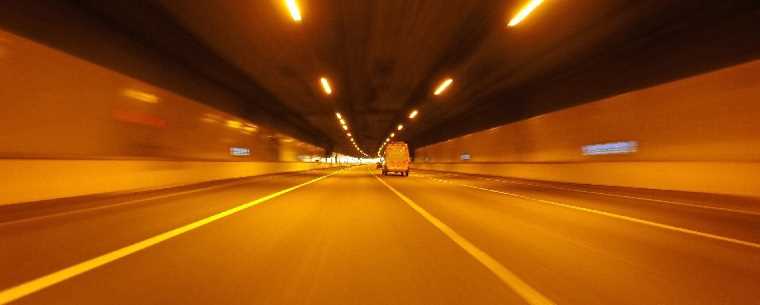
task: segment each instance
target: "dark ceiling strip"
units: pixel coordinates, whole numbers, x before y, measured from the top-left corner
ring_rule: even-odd
[[[379,138],[375,138],[376,143],[372,143],[371,151],[375,152],[390,133],[395,131],[398,124],[406,124],[408,120],[408,111],[413,108],[421,109],[426,117],[431,109],[424,108],[434,102],[430,98],[434,86],[447,76],[457,77],[448,74],[460,65],[468,61],[480,49],[487,38],[495,28],[499,28],[503,23],[503,17],[507,1],[499,0],[492,0],[479,3],[477,13],[467,15],[458,30],[452,33],[440,33],[450,37],[447,47],[442,48],[447,51],[425,72],[427,76],[419,81],[405,99],[403,107],[395,114],[387,125],[383,128],[384,132]],[[410,138],[406,133],[415,132],[414,128],[424,126],[416,123],[397,138]]]

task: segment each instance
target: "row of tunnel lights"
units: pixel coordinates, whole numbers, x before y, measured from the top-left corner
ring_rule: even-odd
[[[347,137],[356,150],[364,157],[370,157],[358,145],[349,130],[350,130],[346,121],[340,112],[336,112],[336,117],[340,125],[345,132]],[[448,78],[441,82],[434,92],[434,95],[440,95],[450,87],[453,82],[453,78]],[[325,77],[321,77],[320,80],[324,93],[328,95],[331,95],[333,91],[328,79]],[[378,157],[388,142],[396,136],[396,132],[391,132],[390,134],[381,145],[378,150]],[[412,109],[408,116],[409,119],[413,119],[417,117],[420,110]],[[396,128],[397,133],[401,131],[406,127],[402,124],[398,124]]]
[[[400,132],[406,127],[402,124],[397,124],[395,132],[391,132],[385,140],[378,149],[377,156],[381,157],[383,150],[388,143],[396,136],[396,132]],[[437,96],[442,94],[453,84],[454,80],[451,78],[447,78],[441,81],[434,91],[433,94]],[[410,119],[414,119],[418,116],[419,112],[417,109],[414,109],[406,116]]]
[[[543,0],[531,0],[521,8],[507,23],[507,27],[513,27],[517,25],[521,22],[534,10],[540,5],[542,4]],[[293,20],[297,22],[302,22],[302,17],[301,12],[296,0],[285,0],[285,3],[290,13]]]
[[[346,135],[356,150],[364,157],[369,157],[358,145],[349,130],[348,124],[340,112],[336,112],[336,117],[342,128],[346,133]],[[453,78],[447,78],[440,83],[433,92],[434,95],[440,95],[448,89],[453,83]],[[390,142],[396,135],[396,132],[400,132],[406,127],[402,124],[398,124],[396,127],[396,131],[392,132],[388,136],[378,149],[377,155],[379,157],[386,144]],[[331,95],[333,91],[328,79],[325,77],[321,77],[320,80],[324,93],[328,95]],[[419,110],[413,109],[408,115],[408,119],[414,119],[419,115]]]
[[[346,131],[346,135],[347,137],[350,141],[359,154],[365,157],[369,157],[370,156],[366,153],[359,147],[350,131],[347,123],[343,116],[340,112],[336,112],[335,115],[343,130]]]
[[[338,121],[341,127],[346,133],[346,135],[349,140],[358,153],[365,157],[369,157],[358,145],[355,140],[345,119],[340,112],[336,112],[335,114]],[[302,18],[299,7],[296,0],[286,0],[285,3],[290,13],[293,20],[297,22],[301,22]],[[326,77],[321,77],[319,82],[323,90],[326,95],[331,95],[333,92],[329,79]]]
[[[543,0],[529,0],[507,23],[507,27],[514,27],[523,21],[535,9],[542,4]],[[340,112],[335,112],[336,116],[341,126],[346,133],[346,135],[356,150],[364,157],[369,157],[358,145],[354,139],[345,120]],[[300,9],[296,0],[285,0],[285,3],[290,13],[293,20],[300,23],[302,20]],[[398,124],[394,132],[391,132],[378,149],[377,156],[380,157],[386,145],[396,136],[396,132],[400,132],[406,127],[402,124]],[[449,77],[440,82],[432,94],[437,96],[442,94],[453,84],[454,80]],[[330,95],[334,92],[327,77],[320,77],[320,84],[325,94]],[[413,109],[407,117],[410,119],[416,118],[419,113],[418,109]]]

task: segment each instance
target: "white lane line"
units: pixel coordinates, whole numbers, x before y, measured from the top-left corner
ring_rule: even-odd
[[[247,209],[280,196],[337,174],[344,170],[339,170],[334,172],[268,195],[188,224],[154,236],[144,240],[99,256],[63,269],[43,276],[10,288],[0,291],[0,305],[6,304],[64,281],[132,254],[203,226]]]
[[[660,223],[612,213],[588,208],[581,207],[563,203],[547,200],[529,197],[523,195],[469,185],[461,184],[457,184],[454,185],[495,193],[538,202],[594,214],[645,225],[678,232],[726,242],[758,249],[760,249],[760,244],[756,243],[708,233],[698,231]]]
[[[724,208],[705,205],[688,203],[676,201],[658,199],[643,197],[627,195],[609,193],[594,191],[589,191],[572,188],[552,186],[525,182],[521,182],[502,179],[496,179],[485,177],[459,175],[455,175],[458,177],[469,178],[473,177],[482,180],[498,182],[502,182],[510,184],[523,185],[567,191],[592,194],[620,198],[637,200],[654,202],[687,207],[703,209],[713,210],[731,213],[751,215],[756,216],[760,216],[760,212],[737,209]]]
[[[537,291],[505,267],[495,259],[477,247],[440,220],[426,211],[409,198],[404,195],[376,175],[372,175],[414,210],[458,245],[493,273],[506,285],[514,291],[528,303],[532,305],[552,305],[556,304]]]
[[[89,212],[108,209],[150,201],[164,199],[191,194],[225,188],[252,183],[252,181],[234,181],[219,185],[211,186],[197,189],[154,196],[110,204],[72,210],[31,217],[8,221],[0,222],[0,226],[5,226],[37,221],[54,218],[79,214]],[[315,170],[309,170],[302,173],[314,171]],[[153,191],[161,191],[161,189],[157,189]],[[291,175],[296,173],[287,173]],[[281,175],[285,177],[290,175]],[[269,176],[273,178],[278,176]],[[253,179],[257,177],[249,177]]]
[[[635,196],[609,193],[594,191],[589,191],[571,188],[561,187],[520,182],[505,180],[499,180],[497,181],[511,184],[524,185],[554,189],[559,190],[600,195],[604,196],[621,198],[662,203],[673,205],[681,206],[704,209],[714,210],[732,213],[760,216],[760,212],[751,211],[718,207],[674,201]]]

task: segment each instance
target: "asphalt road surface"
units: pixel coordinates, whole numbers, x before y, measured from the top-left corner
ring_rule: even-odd
[[[165,191],[0,208],[0,304],[408,304],[760,304],[760,203],[752,200],[719,196],[571,185],[413,171],[409,177],[381,176],[373,167],[360,166],[339,170],[323,170],[253,178]]]

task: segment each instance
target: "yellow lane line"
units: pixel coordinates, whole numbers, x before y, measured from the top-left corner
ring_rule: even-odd
[[[760,249],[760,244],[752,242],[732,238],[694,230],[665,224],[612,213],[568,204],[559,202],[531,197],[519,194],[490,189],[481,187],[463,184],[453,183],[443,180],[437,180],[442,182],[457,185],[464,187],[505,195],[526,200],[534,201],[542,203],[604,216],[612,218],[663,229],[692,235],[715,240],[726,242],[758,249]]]
[[[382,179],[374,174],[372,175],[409,206],[463,249],[493,273],[506,285],[514,291],[527,302],[532,305],[550,305],[556,304],[534,289],[492,257],[477,247],[440,220],[426,211],[409,198],[401,193]]]
[[[265,196],[252,201],[221,212],[194,222],[171,230],[130,245],[63,269],[43,276],[13,287],[0,291],[0,305],[6,304],[64,281],[137,252],[198,228],[208,224],[278,197],[326,178],[340,173],[342,169],[334,172],[308,181],[297,185]]]
[[[103,210],[145,202],[188,195],[197,193],[238,186],[253,183],[249,178],[255,179],[265,177],[253,177],[241,178],[245,181],[236,181],[226,182],[222,184],[178,192],[125,201],[112,204],[77,209],[44,215],[25,218],[3,222],[0,222],[0,226],[15,225],[17,224],[31,222],[72,215]],[[273,178],[286,177],[299,174],[300,173],[307,173],[317,170],[306,170],[308,171],[286,173],[278,176],[269,176],[266,178]],[[160,191],[164,189],[149,190],[152,191]]]

